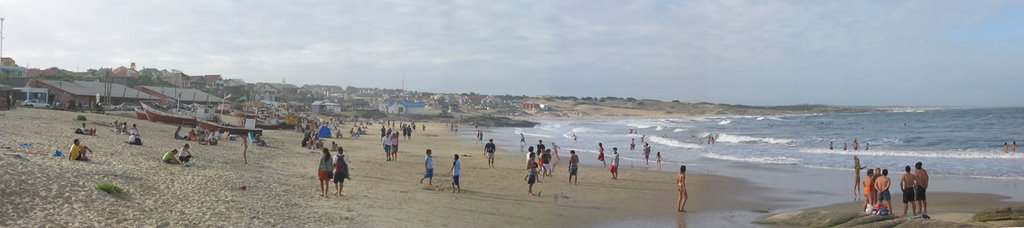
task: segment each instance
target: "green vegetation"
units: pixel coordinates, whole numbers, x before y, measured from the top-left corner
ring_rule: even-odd
[[[124,190],[115,184],[110,182],[103,182],[105,183],[100,183],[96,185],[96,188],[109,194],[115,194],[124,192]]]
[[[85,121],[87,120],[85,116],[83,115],[79,115],[74,119],[77,121]]]

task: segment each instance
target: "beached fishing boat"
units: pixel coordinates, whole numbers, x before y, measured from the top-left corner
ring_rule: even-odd
[[[250,132],[257,134],[262,134],[263,129],[257,128],[247,128],[235,126],[231,126],[225,125],[210,121],[199,119],[195,119],[199,126],[209,131],[216,131],[223,130],[232,134],[241,135],[245,135]]]
[[[155,103],[150,101],[141,102],[142,107],[146,113],[148,119],[151,121],[167,123],[181,125],[187,125],[191,126],[196,125],[196,118],[193,116],[181,114],[173,113],[169,111],[165,110]]]
[[[149,120],[147,115],[145,111],[140,107],[139,108],[135,108],[134,111],[136,115],[136,118],[140,120]]]

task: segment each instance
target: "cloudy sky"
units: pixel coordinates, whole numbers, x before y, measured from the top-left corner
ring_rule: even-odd
[[[15,58],[21,66],[44,68],[54,66],[73,70],[126,65],[133,61],[141,66],[182,70],[189,74],[216,74],[253,81],[391,88],[400,88],[404,76],[407,89],[442,92],[473,92],[493,94],[608,96],[766,105],[813,103],[843,105],[929,105],[1024,106],[1024,1],[617,1],[227,1],[82,1],[16,0],[0,2],[0,17],[6,17],[3,55]]]

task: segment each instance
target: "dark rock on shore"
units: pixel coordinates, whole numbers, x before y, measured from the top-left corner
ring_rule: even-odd
[[[479,116],[477,117],[469,117],[462,120],[461,122],[468,124],[471,124],[488,127],[514,127],[531,128],[539,124],[539,123],[523,120],[516,120],[506,117],[495,117]]]

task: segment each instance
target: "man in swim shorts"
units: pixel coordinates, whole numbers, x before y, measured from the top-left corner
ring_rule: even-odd
[[[875,187],[879,195],[877,199],[878,203],[886,205],[887,208],[892,208],[891,201],[891,195],[889,190],[891,183],[890,179],[887,176],[888,172],[887,168],[882,170],[882,175],[876,180]]]
[[[915,189],[915,200],[922,215],[926,215],[927,211],[926,191],[928,187],[929,179],[927,172],[923,167],[922,161],[915,164],[915,170],[914,174],[916,178],[917,182]]]
[[[489,139],[489,141],[485,146],[485,155],[487,158],[489,168],[494,168],[494,154],[496,150],[496,146],[493,142],[493,139]]]
[[[917,183],[915,175],[911,173],[911,166],[905,166],[905,174],[902,175],[900,184],[903,195],[902,200],[904,204],[904,211],[902,216],[906,217],[907,213],[908,207],[912,207],[912,214],[917,214],[917,209],[914,198],[914,193]]]
[[[574,185],[576,185],[578,181],[578,175],[577,177],[578,169],[579,159],[577,155],[576,154],[575,150],[570,150],[571,157],[569,161],[569,182],[573,184]],[[576,177],[575,182],[573,181],[573,177]]]

